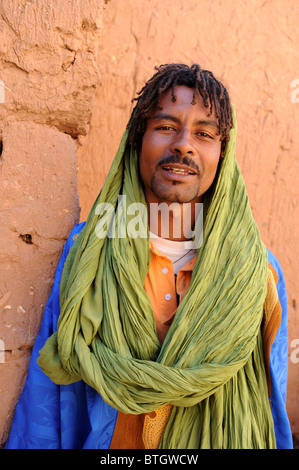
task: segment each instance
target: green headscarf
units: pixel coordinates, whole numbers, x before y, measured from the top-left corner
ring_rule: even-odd
[[[124,135],[106,181],[92,209],[85,225],[66,260],[61,281],[61,312],[56,333],[49,338],[40,353],[38,363],[42,369],[56,384],[68,384],[82,379],[99,392],[107,403],[125,413],[148,413],[168,403],[174,405],[160,444],[160,448],[275,448],[274,430],[268,398],[262,346],[261,327],[268,269],[267,254],[251,212],[244,182],[235,158],[236,124],[234,115],[234,127],[231,132],[213,195],[209,202],[204,224],[203,243],[198,252],[190,287],[180,305],[162,346],[158,340],[151,303],[144,289],[144,282],[149,269],[150,255],[148,238],[118,237],[118,228],[124,219],[126,207],[118,203],[118,195],[125,195],[127,204],[138,202],[146,205],[138,170],[137,154],[127,142],[128,130]],[[115,237],[98,237],[99,228],[105,226],[105,216],[99,214],[100,203],[111,204],[110,208],[115,209]]]

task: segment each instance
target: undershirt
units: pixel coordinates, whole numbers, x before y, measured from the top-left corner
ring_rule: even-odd
[[[174,274],[176,275],[181,268],[182,268],[193,258],[197,251],[194,247],[193,241],[175,241],[162,238],[151,232],[149,232],[150,240],[152,243],[162,255],[167,256],[171,260],[173,264]]]

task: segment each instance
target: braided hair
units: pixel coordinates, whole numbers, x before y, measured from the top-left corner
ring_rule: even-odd
[[[141,149],[143,135],[146,129],[147,121],[151,111],[159,107],[160,98],[170,89],[173,103],[176,101],[175,90],[175,86],[186,86],[194,90],[193,95],[192,104],[196,104],[196,93],[199,92],[203,100],[204,106],[212,112],[214,107],[222,142],[221,149],[221,154],[223,154],[226,144],[229,140],[229,131],[233,127],[232,114],[229,96],[227,91],[221,82],[214,77],[213,73],[207,70],[203,70],[198,64],[194,64],[190,67],[184,64],[165,64],[155,68],[157,71],[146,83],[133,100],[137,102],[131,115],[128,125],[130,128],[129,141],[139,153]]]

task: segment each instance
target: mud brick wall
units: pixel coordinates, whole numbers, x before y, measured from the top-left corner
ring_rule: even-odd
[[[98,0],[54,0],[11,1],[1,0],[0,5],[0,223],[0,400],[0,446],[5,442],[18,396],[23,386],[31,351],[52,284],[58,260],[68,234],[80,217],[77,183],[77,153],[79,137],[88,133],[96,87],[100,78],[99,68],[96,61],[102,22],[103,2]]]

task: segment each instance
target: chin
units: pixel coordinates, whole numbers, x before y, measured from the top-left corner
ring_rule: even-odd
[[[201,192],[201,185],[198,180],[196,184],[184,184],[178,181],[174,181],[165,183],[165,181],[159,179],[154,177],[151,182],[150,187],[151,191],[160,202],[177,203],[183,204],[184,203],[190,203],[194,201],[197,202],[200,198],[199,196]]]
[[[179,191],[167,190],[169,191],[161,192],[154,192],[154,193],[158,200],[162,202],[175,203],[179,203],[179,204],[195,202],[199,200],[198,193],[194,194],[194,193],[191,194],[185,191]]]

